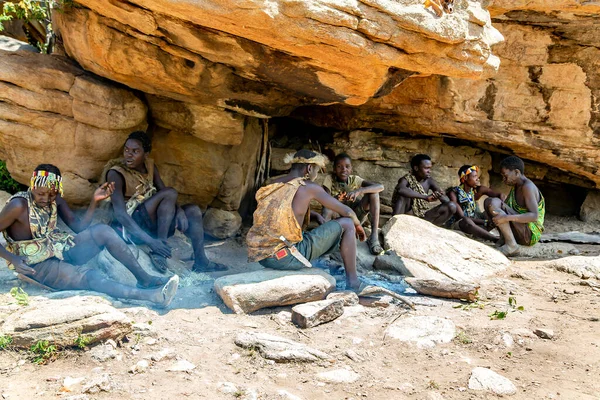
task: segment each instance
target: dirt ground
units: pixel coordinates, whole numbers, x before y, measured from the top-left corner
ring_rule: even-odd
[[[0,350],[0,395],[2,399],[236,399],[492,399],[500,397],[492,393],[468,389],[469,378],[474,367],[487,367],[512,381],[518,390],[515,399],[600,399],[600,290],[590,286],[576,276],[543,267],[544,261],[537,259],[518,259],[505,271],[481,282],[479,307],[462,307],[465,303],[415,296],[416,312],[394,304],[386,308],[351,307],[336,321],[302,331],[289,322],[289,307],[263,310],[251,315],[235,315],[225,307],[213,291],[211,280],[188,278],[170,309],[161,313],[116,301],[112,303],[148,329],[132,335],[117,348],[117,358],[102,362],[92,359],[91,351],[71,350],[62,352],[57,360],[45,365],[32,364],[25,353]],[[257,352],[240,348],[233,343],[236,334],[243,331],[270,333],[303,343],[334,356],[335,361],[299,364],[277,364],[262,358]],[[388,337],[385,332],[388,326],[415,315],[447,318],[456,325],[457,336],[449,343],[438,344],[432,348],[423,348]],[[222,243],[214,242],[208,251],[214,259],[234,266],[233,273],[260,267],[246,264],[245,250],[239,238]],[[316,375],[331,369],[349,369],[361,376],[354,383],[323,383]],[[599,229],[568,218],[548,218],[548,232],[575,230],[590,232]],[[177,358],[150,362],[146,370],[137,374],[128,371],[145,357],[169,348]],[[82,386],[103,374],[110,375],[108,391],[82,395]],[[197,367],[189,372],[165,372],[178,359],[187,360]],[[600,254],[600,246],[576,245],[581,255],[594,256]],[[536,329],[551,329],[554,335],[552,339],[542,339],[532,333]],[[64,385],[66,377],[86,379],[66,392]],[[491,320],[489,315],[496,311],[510,310],[504,320]],[[524,311],[513,310],[508,303],[509,296],[514,298]],[[5,291],[15,282],[4,280],[0,290]],[[357,356],[352,360],[345,353],[350,350]]]

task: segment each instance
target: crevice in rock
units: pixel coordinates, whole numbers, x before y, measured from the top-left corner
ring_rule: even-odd
[[[489,120],[494,120],[494,111],[495,99],[497,92],[497,88],[494,82],[490,80],[490,82],[486,89],[485,95],[479,100],[478,104],[478,108],[482,111],[486,113]]]

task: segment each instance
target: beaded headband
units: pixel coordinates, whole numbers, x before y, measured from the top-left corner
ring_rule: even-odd
[[[479,172],[479,167],[477,166],[471,166],[460,174],[460,179],[461,183],[465,181],[467,176],[474,172],[480,173]]]
[[[63,197],[63,188],[62,177],[54,173],[42,170],[33,172],[30,182],[30,187],[33,191],[33,189],[45,187],[51,190],[56,190]]]

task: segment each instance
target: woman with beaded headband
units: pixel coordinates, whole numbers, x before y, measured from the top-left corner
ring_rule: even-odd
[[[480,182],[479,167],[475,165],[463,165],[458,172],[460,184],[448,190],[448,197],[459,206],[457,213],[446,225],[447,227],[460,230],[464,232],[485,240],[495,241],[499,238],[489,232],[490,226],[484,213],[480,211],[477,202],[484,195],[489,197],[502,198],[502,194],[495,191],[486,186],[482,186]]]
[[[117,298],[147,300],[166,307],[175,295],[179,278],[175,276],[170,278],[152,276],[145,272],[127,246],[109,226],[101,224],[89,226],[98,202],[108,197],[114,189],[113,185],[108,183],[101,185],[94,193],[88,209],[81,219],[77,218],[63,198],[63,180],[59,169],[52,164],[41,164],[34,170],[30,182],[30,188],[11,197],[0,213],[0,227],[7,242],[6,247],[0,245],[0,256],[7,260],[9,267],[15,270],[21,279],[55,290],[91,290],[101,292]],[[138,287],[131,287],[106,278],[99,271],[83,266],[105,248],[131,271],[138,280]],[[76,234],[61,231],[56,227],[59,216]]]

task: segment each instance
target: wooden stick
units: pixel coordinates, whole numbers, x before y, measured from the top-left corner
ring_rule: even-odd
[[[473,303],[477,298],[477,291],[480,286],[472,284],[447,280],[423,279],[406,277],[405,279],[406,283],[412,287],[416,291],[421,294],[437,297],[466,300]]]
[[[356,294],[360,297],[371,296],[375,294],[385,294],[390,296],[399,300],[410,307],[411,309],[415,309],[415,306],[413,302],[409,300],[405,297],[398,294],[390,290],[380,287],[372,285],[368,285],[360,290],[361,291]]]

